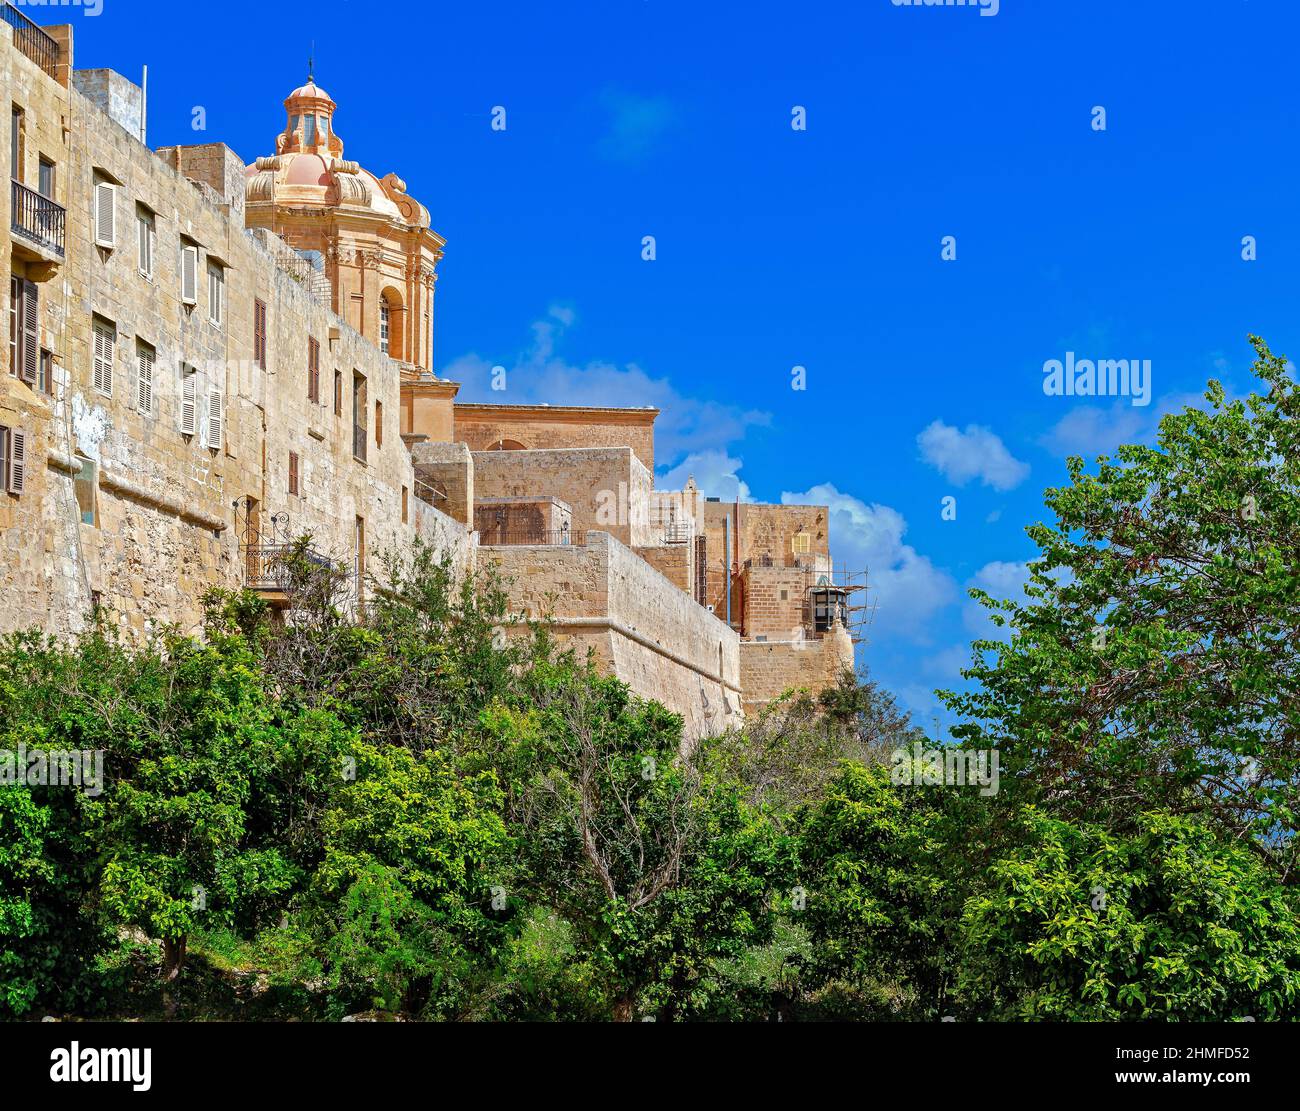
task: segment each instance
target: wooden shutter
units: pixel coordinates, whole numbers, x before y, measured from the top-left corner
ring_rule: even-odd
[[[38,288],[33,282],[23,280],[22,285],[22,306],[21,321],[22,327],[20,367],[19,373],[23,381],[30,385],[35,385],[39,378],[40,362],[39,301]]]
[[[22,317],[21,313],[23,296],[22,291],[22,279],[15,277],[11,277],[10,300],[10,354],[9,371],[10,375],[15,376],[19,375],[22,330],[21,323]]]
[[[16,495],[23,494],[25,486],[25,471],[26,437],[23,431],[16,429],[10,429],[7,438],[7,492]]]
[[[93,326],[94,338],[94,351],[93,384],[96,390],[111,396],[115,340],[114,333],[105,325],[97,323]]]
[[[141,345],[138,349],[138,374],[137,407],[139,412],[147,415],[153,412],[153,377],[155,362],[155,352],[150,348]]]
[[[95,185],[94,197],[95,239],[98,246],[106,248],[114,248],[116,244],[115,198],[116,190],[112,183],[100,182]]]
[[[267,307],[261,300],[255,300],[254,309],[254,362],[265,371],[267,363]]]
[[[197,286],[198,247],[186,245],[182,248],[181,271],[181,299],[185,304],[196,305],[198,296]]]
[[[295,496],[299,494],[299,455],[295,452],[289,452],[289,494]]]
[[[214,449],[221,448],[223,441],[223,408],[224,398],[222,390],[218,388],[210,388],[208,399],[208,420],[207,424],[208,434],[207,438],[208,442],[207,446]]]
[[[180,412],[180,429],[182,434],[192,436],[196,434],[197,418],[197,374],[189,368],[183,368],[182,393]]]
[[[309,338],[308,381],[308,400],[314,402],[319,402],[320,382],[319,368],[320,358],[320,344],[313,338]]]

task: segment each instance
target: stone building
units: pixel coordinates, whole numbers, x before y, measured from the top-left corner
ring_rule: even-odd
[[[151,150],[144,143],[142,90],[110,70],[75,70],[71,27],[37,28],[10,5],[0,5],[0,81],[11,104],[9,355],[0,393],[0,633],[36,625],[57,636],[76,633],[96,605],[128,635],[145,636],[168,624],[194,631],[208,587],[249,587],[277,602],[277,558],[293,540],[309,533],[316,558],[346,568],[359,598],[372,582],[382,550],[410,548],[418,536],[451,556],[462,574],[495,565],[506,576],[517,612],[545,621],[639,691],[679,712],[693,737],[726,727],[793,686],[820,690],[853,661],[852,587],[831,566],[826,507],[723,505],[696,489],[655,489],[654,409],[461,404],[457,385],[433,375],[433,289],[445,242],[393,172],[381,178],[344,159],[334,101],[312,81],[290,94],[274,153],[247,164],[222,143]]]

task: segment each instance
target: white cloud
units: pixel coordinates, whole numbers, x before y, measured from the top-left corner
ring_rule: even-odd
[[[553,305],[546,318],[532,323],[533,342],[506,367],[505,390],[493,390],[492,363],[475,353],[463,355],[445,367],[444,376],[463,385],[459,400],[511,404],[550,404],[628,407],[649,406],[662,410],[656,424],[656,455],[667,462],[689,451],[721,451],[744,436],[749,428],[771,424],[770,413],[684,396],[668,378],[653,376],[633,362],[622,366],[600,360],[576,365],[557,354],[557,346],[576,317],[571,309]]]
[[[1120,444],[1143,439],[1149,426],[1148,418],[1125,403],[1117,403],[1108,409],[1086,406],[1076,407],[1056,424],[1041,440],[1043,445],[1060,456],[1077,455],[1091,457],[1104,454],[1112,455]]]
[[[656,487],[665,490],[681,490],[689,477],[693,476],[699,489],[707,496],[720,497],[723,501],[734,502],[738,497],[741,502],[752,502],[750,488],[738,475],[742,461],[732,457],[724,451],[711,450],[689,454],[682,462],[656,478]]]
[[[1206,409],[1209,405],[1202,393],[1180,392],[1162,396],[1147,410],[1139,411],[1123,400],[1108,407],[1077,405],[1040,439],[1040,444],[1059,456],[1079,455],[1089,459],[1101,455],[1113,456],[1121,444],[1154,443],[1161,417],[1188,407]]]
[[[1029,466],[1013,457],[999,437],[989,428],[974,424],[968,425],[964,431],[936,420],[918,435],[917,440],[923,459],[960,488],[977,478],[985,485],[1000,491],[1010,490],[1019,485],[1030,474]]]
[[[870,602],[878,606],[869,634],[874,639],[894,635],[927,643],[929,624],[935,613],[957,598],[956,585],[950,576],[902,540],[908,528],[902,515],[888,506],[869,505],[829,484],[820,484],[803,493],[782,493],[782,505],[812,504],[829,506],[832,553],[838,568],[856,571],[868,570],[871,589]]]

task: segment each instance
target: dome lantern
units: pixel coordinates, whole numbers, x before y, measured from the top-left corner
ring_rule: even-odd
[[[294,90],[283,102],[287,113],[287,126],[278,143],[278,153],[312,153],[327,156],[342,156],[342,144],[333,131],[333,118],[337,105],[326,91],[317,86],[312,78],[308,83]]]

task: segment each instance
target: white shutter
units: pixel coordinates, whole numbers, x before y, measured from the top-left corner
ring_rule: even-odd
[[[115,202],[116,188],[111,183],[101,182],[96,184],[94,192],[95,198],[95,234],[96,244],[101,247],[112,248],[116,246]]]
[[[194,246],[184,246],[182,250],[181,281],[181,300],[185,303],[191,305],[196,304],[198,299],[197,284],[198,248]]]
[[[151,217],[142,214],[138,219],[139,231],[139,270],[145,277],[152,278],[154,270],[154,259],[155,231]]]
[[[7,439],[7,492],[16,495],[23,494],[25,486],[25,459],[26,437],[23,431],[16,429],[10,429]]]
[[[94,338],[93,367],[93,385],[96,390],[111,397],[115,339],[115,335],[111,329],[96,322],[93,328]]]
[[[223,320],[224,284],[224,276],[220,267],[209,264],[209,319],[213,324],[220,325]]]
[[[182,367],[182,392],[180,412],[180,430],[182,434],[192,436],[196,434],[197,420],[197,374],[191,369],[187,367]]]
[[[207,446],[212,449],[219,449],[223,442],[223,408],[224,398],[222,390],[214,387],[210,389],[208,397]]]
[[[138,375],[137,408],[140,413],[146,415],[152,414],[153,408],[153,379],[155,360],[155,354],[152,349],[142,346],[138,350]]]

